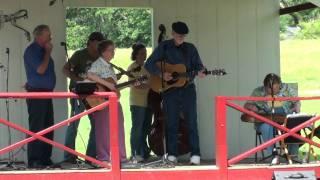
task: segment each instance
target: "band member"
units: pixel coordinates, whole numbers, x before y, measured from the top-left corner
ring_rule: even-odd
[[[99,42],[104,40],[104,36],[99,32],[94,32],[89,35],[86,48],[76,51],[72,56],[69,61],[65,64],[63,68],[63,73],[71,79],[69,87],[70,91],[75,87],[76,81],[82,81],[85,77],[86,73],[90,66],[99,56],[97,48]],[[65,145],[71,149],[75,149],[75,144],[79,123],[79,119],[69,125],[67,128],[65,139]],[[90,113],[88,116],[90,120],[91,128],[89,135],[88,145],[87,146],[86,155],[93,157],[96,157],[95,132],[95,128],[93,119]],[[71,112],[70,116],[74,116],[84,111],[85,107],[80,99],[76,99],[70,98]],[[64,156],[65,162],[76,163],[77,157],[67,152],[65,152]]]
[[[279,97],[296,97],[297,93],[291,88],[281,82],[281,78],[277,75],[272,73],[266,75],[263,82],[263,86],[258,87],[253,90],[251,96],[258,97],[272,97],[270,96]],[[284,115],[300,112],[300,101],[277,101],[273,103],[274,109],[274,114],[280,115]],[[245,108],[254,112],[262,114],[271,114],[272,110],[272,102],[260,101],[247,101],[244,106]],[[268,141],[274,137],[274,127],[266,123],[255,123],[255,129],[260,132],[261,132],[264,142]],[[289,150],[289,154],[293,155],[297,155],[299,146],[296,144],[290,144],[288,150]],[[273,149],[273,145],[267,148],[267,153],[270,155]]]
[[[115,52],[115,46],[113,42],[109,40],[105,40],[98,44],[98,50],[100,57],[93,63],[88,71],[88,78],[93,81],[97,82],[99,84],[104,86],[112,91],[119,93],[115,86],[117,79],[116,75],[112,67],[109,62],[113,59]],[[110,132],[109,121],[109,109],[107,106],[105,109],[98,111],[94,112],[93,117],[95,120],[96,130],[95,135],[96,133],[96,141],[97,159],[103,161],[110,162],[110,140],[109,136]],[[120,157],[122,162],[126,161],[125,137],[124,132],[124,121],[122,108],[119,102],[118,111],[119,133],[120,153]]]
[[[55,86],[56,82],[56,77],[54,67],[54,62],[51,56],[51,54],[53,47],[51,43],[51,32],[49,26],[45,25],[38,25],[33,32],[34,37],[34,41],[27,47],[24,53],[24,61],[27,80],[25,87],[28,92],[52,92]],[[29,130],[36,133],[53,125],[54,123],[54,117],[52,99],[27,99],[26,101],[28,109],[29,119]],[[29,143],[28,146],[28,168],[44,168],[48,166],[52,165],[51,157],[52,153],[52,146],[42,141],[36,140]],[[54,133],[50,132],[45,135],[46,138],[53,140]]]
[[[132,124],[130,141],[132,158],[140,162],[149,157],[150,150],[147,144],[147,135],[149,134],[152,118],[152,114],[151,109],[147,105],[147,99],[149,88],[149,84],[143,83],[139,86],[131,86],[130,91],[130,105]],[[136,79],[144,75],[147,75],[148,73],[144,68],[144,62],[146,59],[147,51],[145,45],[141,44],[134,44],[132,47],[132,51],[131,58],[134,62],[128,67],[128,72],[131,72]],[[134,78],[129,78],[130,81]]]
[[[149,72],[151,74],[161,76],[166,81],[170,81],[173,77],[170,73],[160,69],[155,63],[163,61],[166,63],[175,64],[183,64],[187,67],[187,72],[196,72],[189,74],[189,80],[185,86],[168,91],[163,93],[163,106],[165,114],[166,135],[167,143],[168,161],[177,162],[176,156],[178,155],[177,144],[177,138],[179,114],[182,110],[187,123],[189,136],[189,142],[191,150],[191,154],[190,163],[196,165],[200,164],[200,152],[198,131],[197,126],[196,97],[196,91],[194,81],[195,76],[204,77],[204,68],[197,50],[193,44],[185,42],[185,38],[189,31],[187,25],[183,22],[176,22],[172,24],[172,39],[161,42],[152,54],[147,60],[145,67]]]

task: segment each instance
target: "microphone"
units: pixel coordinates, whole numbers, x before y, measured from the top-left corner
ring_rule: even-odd
[[[64,42],[60,42],[61,47],[62,46],[66,46],[67,44]]]
[[[56,0],[52,0],[49,2],[49,6],[53,6],[56,2]]]
[[[9,54],[10,53],[10,49],[8,48],[6,48],[6,52],[4,53]]]

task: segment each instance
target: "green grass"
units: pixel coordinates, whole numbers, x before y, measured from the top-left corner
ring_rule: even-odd
[[[320,52],[320,39],[315,40],[291,40],[281,41],[281,76],[283,82],[297,82],[299,87],[299,96],[303,97],[314,96],[320,96],[320,77],[318,73],[319,68]],[[301,112],[312,114],[320,114],[320,101],[314,100],[309,100],[307,101],[301,101]],[[310,147],[306,144],[300,148],[300,155],[303,152],[307,152]],[[320,152],[320,148],[314,148],[315,152],[319,157]],[[314,138],[315,141],[319,143],[320,141],[318,138]]]
[[[297,82],[299,87],[299,96],[320,96],[320,77],[318,73],[320,62],[319,64],[320,56],[320,50],[319,46],[320,44],[320,40],[288,40],[286,41],[281,41],[281,75],[283,82]],[[302,112],[313,114],[317,113],[318,115],[320,112],[320,101],[313,101],[302,101]]]
[[[129,156],[131,155],[130,150],[131,150],[130,145],[130,141],[131,119],[131,114],[129,104],[129,88],[125,88],[125,89],[121,91],[121,97],[120,99],[123,109],[125,125],[125,131],[126,145],[127,155]],[[89,121],[87,117],[85,117],[80,120],[80,122],[78,134],[76,141],[76,150],[83,153],[85,152],[87,143],[88,141],[88,135],[90,131],[90,125]],[[115,57],[112,61],[115,65],[119,66],[126,70],[128,66],[132,63],[132,60],[130,59],[131,55],[131,50],[130,48],[128,49],[116,49]],[[123,76],[120,80],[120,82],[124,82],[128,80],[126,76]],[[152,50],[148,47],[147,52],[150,54]]]

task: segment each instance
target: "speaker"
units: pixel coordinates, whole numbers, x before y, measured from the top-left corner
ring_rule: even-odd
[[[274,171],[273,180],[295,180],[299,179],[304,180],[316,180],[317,178],[316,179],[315,171]]]

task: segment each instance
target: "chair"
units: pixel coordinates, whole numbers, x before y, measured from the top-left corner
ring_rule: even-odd
[[[260,131],[256,130],[255,142],[255,146],[259,146],[257,145],[262,144],[262,133]],[[258,152],[256,152],[255,155],[255,163],[259,162],[258,161]],[[264,152],[264,150],[261,151],[262,159],[265,159]]]

